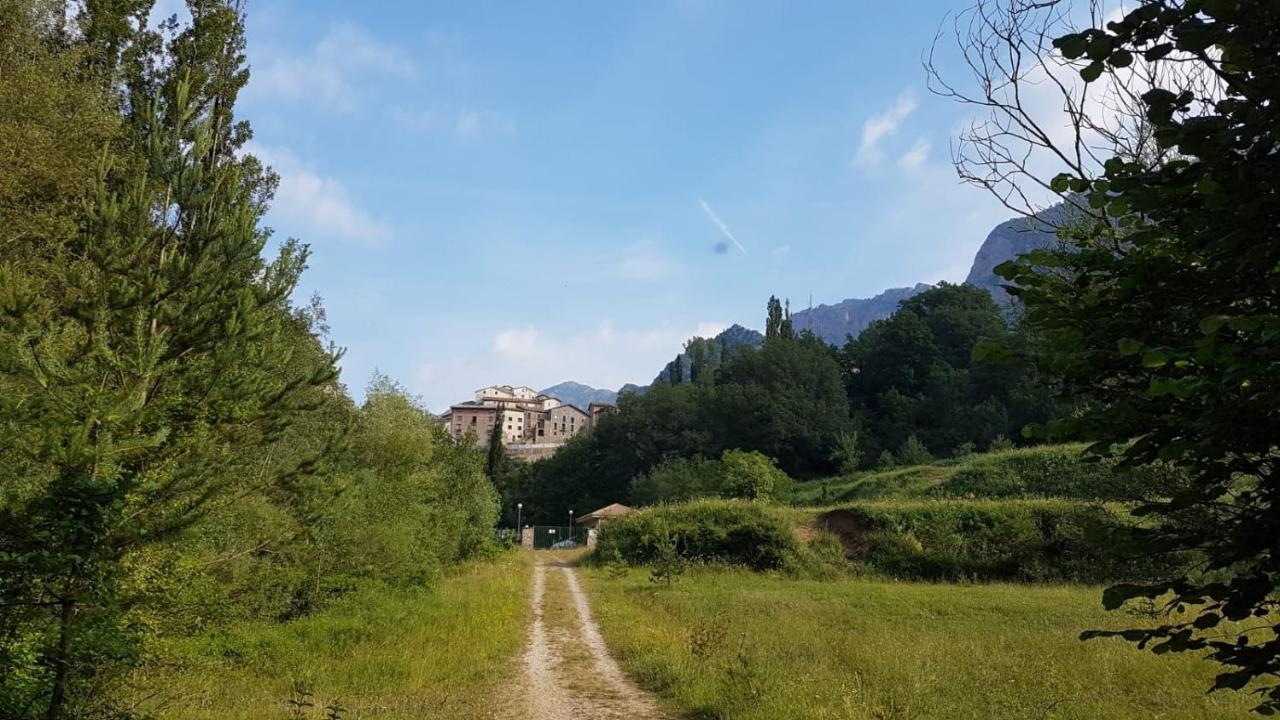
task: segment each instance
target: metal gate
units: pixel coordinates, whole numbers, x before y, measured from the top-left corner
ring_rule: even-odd
[[[587,530],[583,528],[572,528],[565,526],[533,526],[533,549],[566,549],[585,546],[587,539]]]

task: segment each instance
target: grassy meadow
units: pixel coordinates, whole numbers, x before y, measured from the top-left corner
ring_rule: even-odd
[[[135,692],[138,708],[161,720],[258,720],[295,717],[327,718],[330,706],[340,706],[342,718],[383,718],[387,720],[478,718],[494,716],[513,678],[518,678],[518,656],[524,646],[528,612],[529,553],[508,552],[496,561],[467,565],[429,589],[413,591],[364,590],[350,595],[316,614],[288,623],[257,623],[232,626],[166,648],[164,666],[147,668]],[[296,708],[290,701],[310,701],[311,707]]]
[[[1131,627],[1146,620],[1132,614],[1104,612],[1098,587],[1009,584],[937,584],[862,580],[810,581],[730,569],[696,568],[669,589],[654,586],[645,570],[587,570],[583,575],[605,638],[627,672],[645,687],[665,695],[690,718],[795,719],[1031,718],[1050,720],[1098,720],[1132,718],[1182,720],[1249,717],[1250,698],[1238,693],[1207,693],[1215,667],[1190,655],[1156,656],[1119,641],[1076,639],[1083,629]]]

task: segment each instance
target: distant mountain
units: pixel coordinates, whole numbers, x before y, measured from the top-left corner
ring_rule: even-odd
[[[617,401],[618,392],[612,390],[596,388],[572,381],[566,381],[542,390],[541,392],[554,397],[566,404],[574,405],[584,410],[593,402],[613,404]]]
[[[740,325],[734,324],[714,337],[716,342],[726,347],[733,347],[743,345],[754,347],[759,347],[763,345],[764,337],[760,332]]]
[[[638,394],[644,394],[644,392],[648,390],[648,386],[643,386],[632,383],[625,383],[618,391],[619,396],[629,393]]]
[[[994,268],[1004,262],[1035,249],[1053,246],[1057,241],[1055,230],[1070,221],[1070,212],[1064,204],[1058,204],[1043,211],[1032,218],[1016,218],[997,225],[988,235],[978,250],[965,283],[987,290],[1000,305],[1007,306],[1013,301],[1003,288],[1004,280],[994,274]],[[900,302],[933,287],[923,282],[910,287],[889,289],[870,298],[847,299],[832,305],[822,305],[792,313],[793,326],[796,331],[810,330],[829,344],[842,346],[848,336],[856,337],[874,321],[889,317],[897,310]],[[714,338],[728,346],[747,345],[755,348],[763,344],[763,334],[740,325],[734,325]],[[689,358],[683,352],[667,364],[655,379],[655,383],[666,382],[676,361],[682,364],[682,377],[689,377]],[[644,392],[649,387],[627,384],[619,392]]]
[[[1008,306],[1014,300],[1002,287],[1007,281],[993,273],[995,267],[1022,254],[1041,248],[1051,247],[1057,243],[1056,229],[1063,226],[1069,218],[1069,212],[1064,204],[1058,204],[1039,213],[1033,218],[1015,218],[997,225],[988,235],[977,252],[965,283],[988,290],[999,305]]]
[[[833,305],[823,305],[793,313],[792,320],[796,331],[810,330],[826,342],[838,346],[843,346],[848,336],[856,337],[874,321],[886,318],[896,311],[900,302],[932,287],[927,284],[919,283],[911,287],[890,289],[870,298],[861,299],[857,298],[847,299]]]

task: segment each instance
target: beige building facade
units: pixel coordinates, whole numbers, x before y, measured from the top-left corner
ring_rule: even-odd
[[[451,406],[444,418],[444,427],[453,438],[460,441],[471,435],[477,444],[487,445],[495,426],[499,427],[503,444],[509,447],[515,456],[530,459],[547,457],[571,438],[593,429],[601,417],[617,410],[615,406],[593,402],[587,410],[563,403],[559,399],[536,391],[526,386],[494,385],[476,390],[473,400]]]

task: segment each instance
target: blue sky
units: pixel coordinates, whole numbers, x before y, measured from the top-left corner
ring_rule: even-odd
[[[342,379],[358,398],[375,368],[397,378],[437,411],[491,382],[543,386],[570,379],[602,387],[648,381],[692,333],[710,334],[734,322],[759,327],[768,295],[789,296],[795,306],[834,302],[920,281],[961,280],[987,231],[1010,214],[980,190],[960,185],[949,164],[949,145],[967,111],[927,92],[920,61],[945,15],[969,1],[779,3],[750,1],[361,3],[308,0],[252,0],[248,6],[250,81],[239,110],[255,127],[253,150],[277,168],[282,184],[268,221],[279,237],[298,237],[314,250],[300,299],[319,292],[327,308],[334,342],[346,348]]]

